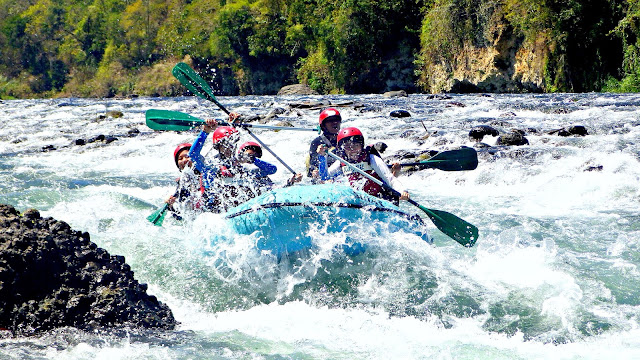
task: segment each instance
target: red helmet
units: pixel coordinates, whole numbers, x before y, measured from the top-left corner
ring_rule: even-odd
[[[342,121],[342,120],[341,116],[338,110],[334,108],[327,108],[322,111],[319,116],[319,123],[321,127],[323,123],[323,122],[327,120],[335,120]]]
[[[258,143],[250,141],[246,142],[240,146],[238,151],[239,153],[243,151],[246,148],[252,149],[255,153],[257,158],[261,158],[262,154],[262,150],[261,146]]]
[[[177,167],[178,165],[178,156],[181,151],[187,149],[185,150],[190,150],[190,149],[192,145],[191,143],[182,143],[177,146],[174,151],[174,159]]]
[[[341,147],[343,141],[355,141],[359,142],[364,145],[364,137],[361,131],[354,127],[350,127],[341,129],[337,136],[337,141],[338,147]]]
[[[234,127],[228,126],[220,126],[216,128],[217,129],[213,132],[212,139],[214,144],[216,144],[223,140],[227,140],[229,139],[225,139],[233,134],[237,134],[239,132]]]

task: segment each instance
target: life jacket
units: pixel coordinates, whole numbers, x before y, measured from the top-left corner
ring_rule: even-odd
[[[384,183],[384,180],[378,175],[369,162],[371,153],[371,147],[367,146],[361,155],[353,165],[359,169]],[[348,178],[351,185],[354,186],[361,182],[364,176],[355,170],[343,163],[341,163],[341,169],[343,174]],[[361,189],[368,194],[378,197],[383,197],[384,189],[382,186],[368,179],[367,179]],[[374,153],[375,156],[378,153]]]
[[[216,176],[215,182],[216,184],[208,189],[207,194],[208,203],[207,206],[209,211],[218,212],[223,212],[261,194],[263,185],[253,175],[244,171],[243,167],[230,160],[219,165],[219,171]]]

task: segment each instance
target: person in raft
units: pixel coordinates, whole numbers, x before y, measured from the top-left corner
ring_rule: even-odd
[[[261,158],[263,153],[262,148],[257,142],[249,141],[244,143],[239,147],[237,156],[240,162],[250,163],[254,163],[256,158]],[[270,188],[274,185],[271,179],[267,176],[262,176],[261,177],[259,173],[256,177],[257,182],[264,188]],[[285,187],[290,186],[302,180],[302,174],[297,173],[286,182]]]
[[[371,146],[364,147],[364,137],[360,130],[354,127],[349,127],[340,130],[337,136],[337,142],[338,148],[344,152],[345,159],[357,167],[400,193],[401,197],[397,197],[388,190],[365,177],[345,164],[341,164],[338,160],[331,167],[327,167],[326,154],[327,146],[323,144],[318,146],[319,169],[312,175],[317,179],[324,181],[336,178],[341,175],[345,176],[349,181],[350,185],[369,194],[392,202],[397,205],[400,200],[409,200],[409,193],[404,188],[400,181],[393,175],[386,164],[380,157],[377,151]]]
[[[177,187],[175,193],[165,201],[168,205],[168,209],[176,219],[182,219],[183,215],[188,211],[195,213],[202,212],[205,208],[206,200],[204,196],[205,192],[203,187],[201,174],[198,170],[193,168],[193,164],[188,154],[192,144],[188,143],[181,143],[175,149],[173,155],[175,163],[181,173],[179,178],[176,179]]]
[[[312,177],[313,171],[319,169],[319,163],[317,150],[319,145],[326,144],[327,140],[331,144],[330,147],[337,147],[337,136],[341,126],[342,118],[338,110],[334,108],[326,108],[319,114],[319,123],[322,134],[313,140],[310,146],[309,152],[307,177]],[[327,159],[328,166],[331,166],[335,160],[332,158]]]
[[[259,180],[274,173],[278,170],[276,166],[257,157],[248,158],[236,156],[236,145],[239,139],[239,134],[236,128],[229,126],[218,126],[216,119],[207,119],[205,125],[193,144],[188,155],[194,166],[202,175],[202,182],[205,189],[205,197],[208,201],[206,206],[209,211],[221,212],[259,195],[268,188]],[[206,139],[212,131],[213,146],[218,152],[211,162],[205,162],[201,152]],[[240,115],[232,112],[228,117],[231,123]]]

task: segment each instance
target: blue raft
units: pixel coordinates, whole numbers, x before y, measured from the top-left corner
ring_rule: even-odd
[[[428,242],[432,242],[420,217],[408,214],[392,203],[356,190],[347,185],[324,184],[318,185],[296,186],[274,189],[229,210],[225,215],[233,229],[238,233],[247,235],[254,234],[258,236],[256,249],[269,251],[278,256],[313,247],[313,242],[309,233],[311,229],[320,227],[328,233],[344,232],[349,234],[351,229],[356,232],[364,226],[375,227],[382,226],[391,233],[401,231],[415,234]],[[355,255],[365,250],[366,246],[348,235],[343,248],[348,255]]]

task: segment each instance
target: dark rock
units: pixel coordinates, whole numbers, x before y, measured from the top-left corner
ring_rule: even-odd
[[[380,154],[384,153],[388,146],[383,142],[378,142],[373,145],[373,146]]]
[[[319,95],[317,94],[319,93],[312,89],[308,86],[303,84],[293,84],[295,85],[290,85],[282,87],[278,92],[277,95]]]
[[[598,165],[594,166],[589,166],[584,169],[585,172],[589,172],[596,171],[598,172],[603,170],[603,166],[601,165]]]
[[[53,145],[47,145],[43,147],[42,148],[42,152],[52,151],[56,150],[56,147]]]
[[[277,115],[280,115],[285,113],[287,111],[283,108],[277,107],[279,108],[275,108],[270,111],[269,112],[265,117],[267,119],[271,119],[277,117]]]
[[[445,94],[430,94],[426,96],[427,99],[444,100],[448,100],[453,98],[449,95]]]
[[[523,134],[522,132],[516,131],[512,131],[512,132],[499,136],[496,142],[496,145],[514,145],[518,146],[525,145],[529,144],[529,142]]]
[[[446,107],[466,107],[466,105],[460,102],[454,101],[447,104]]]
[[[127,131],[127,136],[131,137],[139,135],[140,133],[139,129],[135,128],[133,128]]]
[[[105,143],[108,144],[114,141],[118,140],[117,137],[111,136],[106,136],[104,140]]]
[[[498,130],[490,126],[486,125],[477,125],[479,126],[475,126],[470,130],[469,134],[469,138],[474,141],[478,142],[482,141],[483,137],[487,135],[494,136],[498,136],[499,134]]]
[[[258,115],[250,115],[252,116],[242,117],[242,121],[247,123],[254,122],[261,120],[261,117]]]
[[[332,104],[328,101],[308,101],[306,102],[296,103],[292,103],[288,104],[291,108],[298,109],[321,109],[325,107],[329,106]]]
[[[38,210],[28,210],[21,216],[12,206],[0,205],[0,328],[8,329],[14,335],[22,336],[35,334],[55,328],[68,326],[88,330],[104,327],[124,326],[174,329],[176,322],[169,308],[154,297],[146,293],[146,287],[137,283],[123,256],[110,256],[107,251],[90,242],[88,233],[75,231],[66,223],[49,218],[41,218]]]
[[[383,96],[383,97],[387,98],[398,97],[406,97],[408,96],[406,91],[404,90],[398,90],[396,91],[389,91],[384,93]]]
[[[402,118],[407,117],[411,117],[411,115],[408,111],[404,110],[394,110],[388,115],[391,117]]]
[[[575,126],[570,126],[567,130],[570,134],[580,136],[584,136],[588,135],[588,131],[587,130],[584,126],[580,125],[573,125]]]
[[[76,139],[75,141],[75,145],[79,145],[81,146],[86,144],[86,141],[83,139]]]

